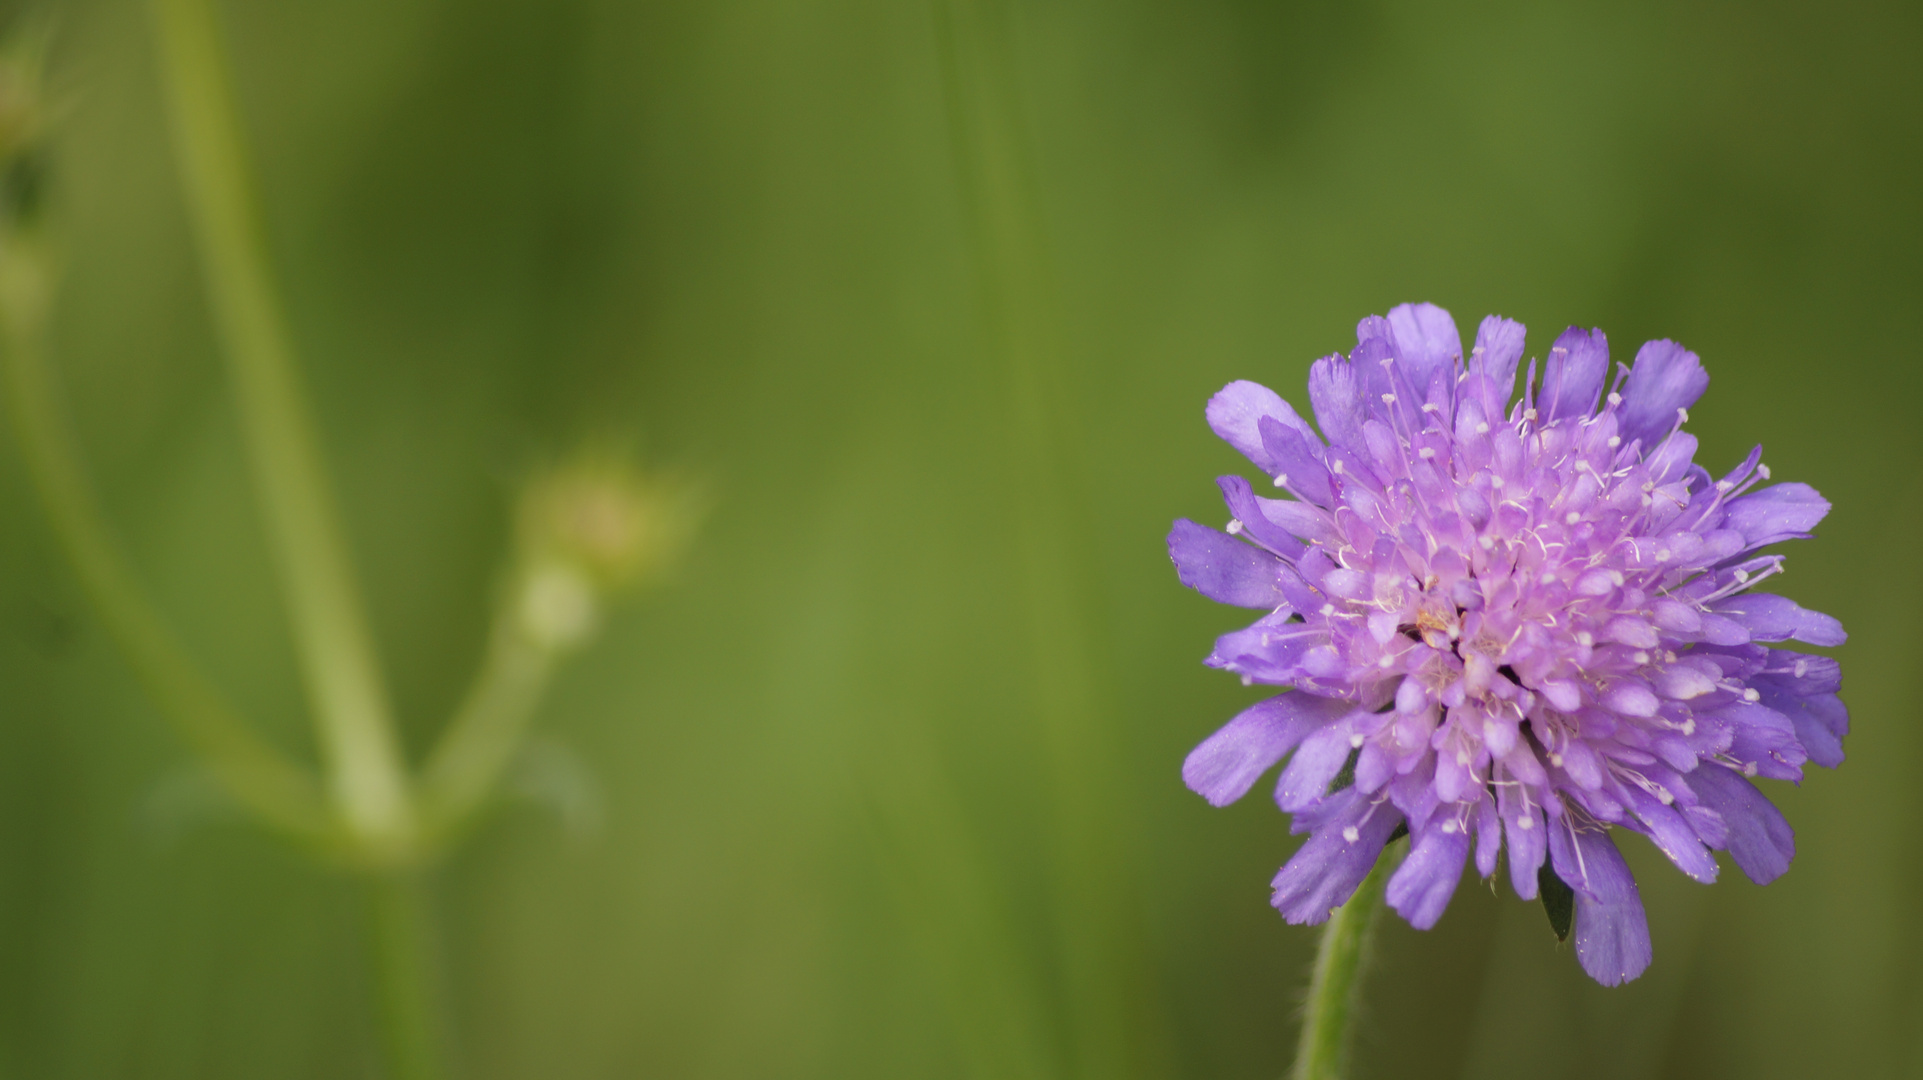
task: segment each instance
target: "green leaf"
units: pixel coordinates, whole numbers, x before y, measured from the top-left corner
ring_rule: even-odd
[[[1552,928],[1560,943],[1567,941],[1572,926],[1575,897],[1574,890],[1556,875],[1546,859],[1538,871],[1539,896]]]

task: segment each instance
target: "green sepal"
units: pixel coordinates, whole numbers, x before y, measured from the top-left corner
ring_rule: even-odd
[[[1559,942],[1566,942],[1570,934],[1573,920],[1575,897],[1574,890],[1559,878],[1546,860],[1538,870],[1538,882],[1539,896],[1552,928]]]

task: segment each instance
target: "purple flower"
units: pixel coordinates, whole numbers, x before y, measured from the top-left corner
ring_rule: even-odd
[[[1709,381],[1696,356],[1671,341],[1648,342],[1612,379],[1604,333],[1571,328],[1555,341],[1539,382],[1533,360],[1519,402],[1509,406],[1525,335],[1521,324],[1492,316],[1483,321],[1467,361],[1450,314],[1423,303],[1361,321],[1355,351],[1315,362],[1308,393],[1322,437],[1274,392],[1248,381],[1229,384],[1206,407],[1209,424],[1293,499],[1262,498],[1238,475],[1219,480],[1232,517],[1226,534],[1180,519],[1168,539],[1181,581],[1217,601],[1265,611],[1251,627],[1221,636],[1207,662],[1252,682],[1294,688],[1247,709],[1191,752],[1183,768],[1186,784],[1217,806],[1233,802],[1286,756],[1275,798],[1308,839],[1275,878],[1273,904],[1291,923],[1319,923],[1350,896],[1390,840],[1406,828],[1411,849],[1387,885],[1387,901],[1415,927],[1428,929],[1442,915],[1470,857],[1488,879],[1505,847],[1515,893],[1535,899],[1540,883],[1574,890],[1576,951],[1586,972],[1606,986],[1636,978],[1651,960],[1649,933],[1635,882],[1608,833],[1613,825],[1642,833],[1691,878],[1714,881],[1721,849],[1758,885],[1783,874],[1794,852],[1792,829],[1751,778],[1799,780],[1804,762],[1837,766],[1847,723],[1836,660],[1766,645],[1790,639],[1831,647],[1846,640],[1838,621],[1756,588],[1781,571],[1784,558],[1758,549],[1809,534],[1829,505],[1807,484],[1767,482],[1759,448],[1720,481],[1692,462],[1697,443],[1681,426]]]

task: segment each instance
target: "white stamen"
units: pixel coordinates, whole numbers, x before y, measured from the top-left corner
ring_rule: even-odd
[[[1273,482],[1275,487],[1285,487],[1289,479],[1287,473],[1281,473],[1276,475]]]
[[[1760,700],[1760,692],[1753,688],[1745,688],[1743,695],[1744,700],[1750,702],[1756,702]]]
[[[1488,535],[1484,535],[1478,538],[1478,544],[1485,550],[1492,550],[1494,546],[1494,538]]]
[[[1241,533],[1243,526],[1241,522],[1237,519],[1231,519],[1228,524],[1226,531],[1231,535],[1237,535]]]
[[[1524,814],[1517,823],[1517,827],[1519,831],[1530,831],[1533,827],[1533,815],[1529,814]]]
[[[1381,400],[1386,404],[1394,404],[1397,399],[1395,395],[1391,393],[1385,393],[1381,395]]]
[[[1565,522],[1569,525],[1573,525],[1577,523],[1581,520],[1581,513],[1576,511],[1572,511],[1565,515]]]
[[[1792,672],[1794,677],[1800,679],[1805,676],[1807,669],[1807,661],[1799,659],[1794,664]]]
[[[1620,406],[1623,400],[1621,394],[1616,392],[1612,392],[1607,395],[1607,401],[1610,406]]]
[[[1425,403],[1422,407],[1422,411],[1432,413],[1440,413],[1440,405],[1433,403]]]
[[[1478,422],[1475,428],[1476,434],[1487,434],[1489,430],[1489,425],[1485,422]]]
[[[1360,733],[1356,733],[1351,736],[1349,741],[1352,748],[1358,749],[1361,748],[1365,740],[1364,735]]]
[[[1688,423],[1689,415],[1686,408],[1680,407],[1677,410],[1679,422]]]
[[[1525,411],[1523,417],[1526,422],[1535,422],[1538,417],[1538,411],[1532,408]]]
[[[1771,471],[1767,465],[1759,463],[1757,467],[1757,472],[1761,479],[1768,480],[1771,478]]]
[[[1343,460],[1337,459],[1333,464],[1332,469],[1335,473],[1340,474],[1345,473],[1345,466]]]
[[[1385,669],[1391,667],[1395,660],[1395,656],[1386,654],[1379,658],[1378,662],[1378,666]]]
[[[1671,552],[1667,549],[1659,549],[1656,554],[1657,561],[1662,562],[1668,561],[1671,557]]]
[[[1428,447],[1423,447],[1418,452],[1418,456],[1426,461],[1435,458],[1435,449]]]
[[[1650,657],[1646,651],[1638,651],[1631,655],[1633,662],[1639,665],[1644,665],[1648,664]]]
[[[1334,614],[1335,608],[1332,603],[1325,603],[1320,610],[1320,614],[1326,616],[1330,616]]]
[[[1241,677],[1241,684],[1246,687],[1251,686],[1253,682],[1251,674],[1243,674]]]
[[[1359,831],[1354,825],[1343,827],[1342,836],[1346,842],[1353,843],[1359,839]]]
[[[1619,436],[1612,436],[1605,442],[1608,447],[1613,449],[1619,447],[1622,441]],[[1610,395],[1614,397],[1617,395]]]
[[[1736,569],[1733,573],[1739,583],[1747,583],[1750,576],[1747,571],[1740,569]]]
[[[1587,631],[1579,631],[1575,636],[1578,643],[1585,648],[1592,647],[1594,640],[1592,634]]]
[[[1490,478],[1490,484],[1493,489],[1500,489],[1504,487],[1504,482],[1501,476],[1492,474]]]
[[[1563,756],[1559,753],[1552,753],[1550,756],[1550,761],[1553,766],[1561,767],[1564,761]]]
[[[1457,830],[1457,823],[1452,819],[1443,823],[1441,827],[1442,832],[1446,834],[1454,834]]]

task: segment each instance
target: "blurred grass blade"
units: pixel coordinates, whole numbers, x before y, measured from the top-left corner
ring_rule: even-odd
[[[1061,342],[1057,291],[1044,242],[1028,149],[1013,14],[1004,0],[936,0],[936,20],[957,170],[968,211],[969,237],[988,352],[1004,371],[1020,594],[1026,603],[1028,654],[1033,658],[1038,718],[1049,753],[1050,780],[1055,798],[1054,847],[1056,928],[1063,952],[1065,1007],[1071,1023],[1072,1075],[1110,1079],[1157,1072],[1166,1050],[1160,1010],[1141,1007],[1147,991],[1119,849],[1119,799],[1114,789],[1111,733],[1102,722],[1114,712],[1103,699],[1093,628],[1094,591],[1075,540],[1080,430]]]

